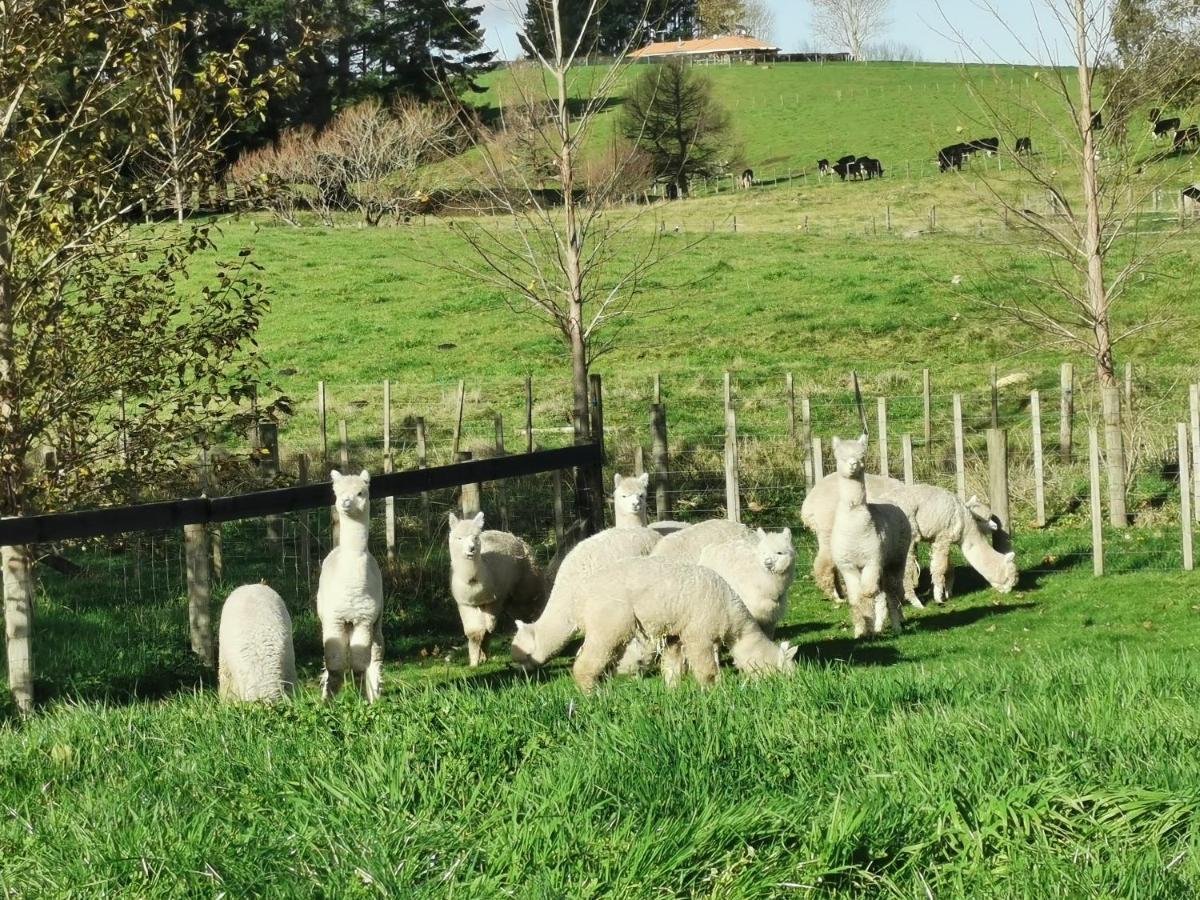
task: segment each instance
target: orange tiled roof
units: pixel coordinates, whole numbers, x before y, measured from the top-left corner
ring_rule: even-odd
[[[778,51],[779,48],[752,37],[734,36],[724,36],[712,38],[680,41],[654,42],[629,54],[634,58],[675,55],[688,55],[748,51]]]

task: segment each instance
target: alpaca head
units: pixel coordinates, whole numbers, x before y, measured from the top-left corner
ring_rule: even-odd
[[[627,477],[618,474],[614,475],[614,491],[613,496],[615,513],[617,517],[628,516],[643,518],[646,508],[649,475],[645,473],[639,476]]]
[[[865,459],[867,451],[868,443],[866,434],[862,434],[857,440],[843,440],[835,436],[832,443],[838,474],[846,478],[862,478],[865,472]]]
[[[740,641],[731,648],[731,654],[735,667],[745,675],[759,675],[775,672],[786,672],[795,669],[798,648],[783,640],[777,645],[763,635],[760,630],[753,637],[747,636],[748,640]]]
[[[456,556],[470,560],[478,558],[481,547],[481,537],[484,525],[484,512],[478,512],[474,517],[467,519],[460,519],[452,511],[449,515],[449,547],[452,557]]]
[[[759,560],[767,571],[777,575],[786,575],[791,569],[794,563],[795,551],[790,528],[785,528],[779,532],[767,533],[761,527],[757,531],[758,542],[756,548]]]
[[[531,672],[542,664],[535,658],[536,642],[533,625],[520,620],[515,620],[516,633],[511,643],[511,657],[514,663],[524,671]]]
[[[978,499],[977,495],[973,495],[965,502],[965,507],[975,523],[979,531],[986,535],[991,532],[998,530],[999,526],[988,503]]]
[[[331,470],[331,477],[335,499],[335,506],[339,514],[357,518],[364,518],[369,505],[369,491],[370,473],[365,469],[358,475],[342,475],[338,470]]]
[[[1015,552],[1006,552],[999,567],[998,577],[992,583],[993,587],[1000,593],[1005,594],[1011,592],[1016,585],[1019,575],[1015,560]]]

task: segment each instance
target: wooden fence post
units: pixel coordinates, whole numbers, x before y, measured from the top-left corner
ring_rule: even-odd
[[[552,472],[553,490],[554,524],[556,543],[561,547],[565,537],[565,522],[562,477],[562,471],[557,469]]]
[[[914,484],[914,469],[912,436],[908,433],[903,433],[902,438],[903,474],[905,484],[910,485]]]
[[[526,425],[525,429],[526,433],[526,452],[531,454],[534,450],[533,425],[533,401],[532,380],[531,375],[527,374],[525,380],[526,418],[525,419]]]
[[[887,404],[885,397],[877,397],[878,440],[879,468],[881,477],[889,477],[888,441],[888,427]]]
[[[311,514],[307,511],[299,512],[300,536],[298,551],[300,565],[305,579],[305,583],[311,592]],[[307,455],[302,453],[297,457],[298,475],[298,484],[304,485],[309,483],[309,468]]]
[[[811,488],[815,483],[814,469],[812,457],[811,403],[809,395],[804,394],[801,399],[801,437],[804,456],[804,471],[807,487]]]
[[[725,475],[727,518],[735,522],[740,522],[740,500],[736,422],[736,413],[734,409],[732,399],[731,376],[729,372],[724,373],[725,461]]]
[[[1011,548],[1011,529],[1012,525],[1010,513],[1008,466],[1007,430],[998,428],[990,428],[987,433],[989,477],[989,500],[994,516],[999,522],[1000,527],[993,535],[993,548],[1000,552],[1008,552]]]
[[[472,517],[481,511],[481,486],[478,482],[461,485],[460,498],[461,515],[465,518]],[[465,462],[472,460],[472,453],[468,451],[460,451],[455,457],[454,462]]]
[[[1095,576],[1102,576],[1104,572],[1102,509],[1100,503],[1100,469],[1098,435],[1096,427],[1092,425],[1089,429],[1089,492],[1091,511],[1093,550],[1093,567]]]
[[[1196,521],[1200,521],[1200,384],[1190,385],[1189,395],[1190,415],[1193,506],[1193,516]]]
[[[1060,411],[1059,438],[1060,460],[1065,463],[1070,463],[1072,459],[1073,423],[1074,401],[1073,378],[1073,366],[1070,362],[1061,364],[1060,377]]]
[[[457,458],[460,448],[461,433],[465,399],[465,382],[460,379],[458,387],[455,422],[453,434],[451,453],[453,458]]]
[[[1193,550],[1191,495],[1188,482],[1190,473],[1187,426],[1182,422],[1177,424],[1178,463],[1181,504],[1181,519],[1183,567],[1186,571],[1192,571],[1194,567]]]
[[[416,424],[417,464],[419,469],[424,469],[428,466],[425,417],[417,417]],[[424,538],[429,538],[432,530],[430,503],[428,491],[421,491],[420,498],[422,510],[422,522]]]
[[[390,474],[394,468],[394,462],[391,443],[392,422],[391,415],[392,408],[390,379],[385,379],[383,385],[383,471]],[[395,510],[395,498],[390,496],[384,500],[385,518],[385,543],[387,560],[395,562],[396,554]]]
[[[999,404],[997,380],[997,367],[993,364],[990,371],[990,402],[991,428],[995,429],[999,427]]]
[[[328,450],[327,419],[326,386],[324,381],[319,381],[317,392],[317,411],[322,450],[322,467],[327,470],[329,457]]]
[[[208,534],[203,524],[184,525],[184,538],[191,647],[206,666],[214,666],[215,660],[211,615],[211,584],[209,562]]]
[[[3,567],[4,602],[8,679],[11,692],[18,709],[24,714],[32,712],[34,696],[34,667],[32,649],[33,607],[35,591],[32,556],[28,545],[13,545],[0,547],[0,563]]]
[[[495,452],[499,455],[506,455],[504,439],[503,415],[497,412],[494,417],[495,433]]]
[[[1102,387],[1102,404],[1105,434],[1105,454],[1109,491],[1110,515],[1110,525],[1123,529],[1128,523],[1126,511],[1125,480],[1125,458],[1121,425],[1120,392],[1116,386]]]
[[[348,430],[348,424],[346,419],[338,419],[339,453],[339,461],[343,474],[349,474],[350,460]]]
[[[789,371],[786,375],[786,396],[789,440],[794,443],[797,439],[796,412],[793,374]]]
[[[219,582],[223,579],[223,540],[222,527],[220,523],[211,523],[208,527],[211,557],[212,575],[213,579]],[[203,449],[201,455],[199,470],[199,483],[202,495],[209,496],[215,492],[215,479],[213,474],[208,449]]]
[[[1127,409],[1132,410],[1133,388],[1133,366],[1131,361],[1126,361],[1125,365],[1124,380],[1124,387],[1125,401]]]
[[[814,478],[814,484],[824,478],[822,444],[820,437],[814,436],[811,441],[812,451],[811,455]]]
[[[272,482],[276,481],[280,470],[280,462],[278,440],[278,426],[271,422],[261,422],[254,425],[251,437],[256,442],[254,447],[256,461],[262,468]],[[266,516],[266,536],[269,546],[278,547],[282,544],[283,521],[281,516]]]
[[[595,534],[604,529],[606,520],[607,494],[604,483],[603,466],[606,459],[602,375],[590,372],[589,379],[590,429],[592,440],[601,446],[601,464],[589,468],[587,474],[591,495],[590,508],[592,533]]]
[[[639,477],[645,473],[644,449],[640,443],[634,447],[634,476]]]
[[[1039,528],[1044,527],[1046,523],[1044,481],[1044,469],[1041,414],[1040,401],[1040,392],[1035,389],[1030,393],[1031,429],[1035,499],[1036,523]]]
[[[952,398],[953,402],[953,423],[955,458],[956,484],[959,499],[965,502],[967,498],[966,491],[966,480],[963,424],[962,403],[961,394],[955,393]]]
[[[652,450],[656,504],[656,520],[661,521],[669,519],[671,515],[671,508],[669,488],[669,461],[666,406],[661,403],[654,403],[651,408]]]
[[[931,452],[932,441],[931,388],[930,369],[924,368],[922,374],[923,400],[923,438],[925,451],[928,456]]]

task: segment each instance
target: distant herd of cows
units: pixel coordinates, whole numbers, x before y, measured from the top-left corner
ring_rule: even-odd
[[[829,159],[820,159],[816,165],[820,177],[837,175],[841,180],[868,180],[885,175],[881,161],[868,156],[856,156],[851,154],[842,157],[831,163]],[[1189,148],[1200,148],[1200,125],[1193,124],[1183,128],[1179,117],[1162,118],[1161,109],[1152,109],[1150,113],[1151,135],[1156,142],[1168,137],[1173,138],[1173,150],[1180,152]],[[999,137],[988,137],[954,144],[941,148],[937,154],[938,171],[960,170],[972,154],[983,153],[992,156],[1000,150]],[[1033,146],[1031,137],[1017,137],[1012,148],[1017,155],[1033,154]],[[753,169],[745,169],[738,180],[738,186],[748,190],[755,182]],[[1092,129],[1097,130],[1104,128],[1102,113],[1097,111],[1092,117]],[[1188,198],[1185,190],[1185,199],[1200,200],[1200,196]],[[1188,191],[1197,192],[1195,186]]]

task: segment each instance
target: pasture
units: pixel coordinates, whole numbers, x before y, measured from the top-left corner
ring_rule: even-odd
[[[845,609],[821,598],[808,575],[814,542],[797,528],[799,571],[781,634],[801,647],[797,674],[750,682],[727,670],[714,691],[666,690],[658,678],[618,679],[585,699],[570,680],[570,653],[530,677],[508,666],[507,630],[483,668],[470,670],[448,587],[444,523],[425,534],[416,501],[399,505],[400,559],[386,567],[384,698],[368,707],[348,692],[326,707],[317,700],[321,630],[296,559],[264,547],[260,522],[225,528],[226,568],[213,597],[265,576],[291,607],[302,690],[297,702],[277,710],[218,705],[212,676],[190,652],[178,535],[152,535],[145,576],[133,583],[132,554],[79,549],[73,575],[42,569],[35,639],[42,710],[24,722],[0,694],[0,890],[15,896],[244,896],[270,889],[281,896],[404,897],[1191,896],[1200,891],[1199,591],[1181,566],[1170,439],[1200,365],[1194,294],[1200,242],[1187,230],[1123,300],[1121,320],[1135,323],[1171,305],[1175,322],[1129,341],[1144,448],[1132,486],[1133,529],[1109,533],[1110,575],[1092,578],[1085,471],[1074,465],[1055,471],[1051,527],[1034,530],[1020,472],[1013,504],[1019,587],[1001,597],[960,562],[956,594],[945,606],[907,611],[907,633],[853,642]],[[681,518],[717,516],[722,372],[734,373],[744,442],[747,522],[798,528],[803,480],[782,405],[785,372],[812,398],[814,428],[825,436],[858,428],[845,378],[857,369],[866,394],[891,398],[894,432],[918,431],[921,369],[934,375],[937,426],[920,471],[945,485],[950,392],[963,392],[975,433],[986,420],[988,370],[1026,376],[1001,395],[1001,420],[1021,448],[1030,387],[1053,393],[1063,352],[998,319],[984,300],[1022,291],[1046,265],[1016,229],[1004,229],[983,199],[977,174],[892,178],[848,186],[795,177],[748,191],[650,207],[633,238],[657,235],[666,256],[595,370],[604,375],[611,469],[629,470],[635,445],[649,446],[647,410],[656,374],[669,410]],[[320,459],[315,390],[326,382],[332,420],[347,420],[352,467],[381,468],[381,382],[391,379],[397,467],[415,466],[412,424],[421,415],[431,424],[431,459],[445,462],[458,380],[468,385],[463,446],[487,445],[497,412],[508,422],[510,450],[520,445],[524,376],[533,375],[538,446],[567,442],[568,376],[560,343],[544,325],[442,264],[466,252],[442,219],[377,229],[280,226],[258,215],[223,221],[217,256],[252,245],[274,302],[259,337],[274,385],[294,399],[295,414],[279,427],[288,479],[298,452]],[[719,90],[733,105],[751,166],[797,171],[836,151],[824,134],[885,160],[925,160],[967,120],[968,98],[952,66],[826,66],[713,69]],[[504,493],[513,524],[545,562],[555,550],[547,479],[532,479]],[[1080,442],[1098,404],[1087,363],[1076,357]],[[1030,91],[1020,70],[1001,73],[997,86]],[[447,491],[431,498],[438,524],[455,500]],[[974,441],[970,487],[986,491]],[[500,495],[487,492],[483,507],[494,525]],[[931,205],[942,227],[928,233]]]

